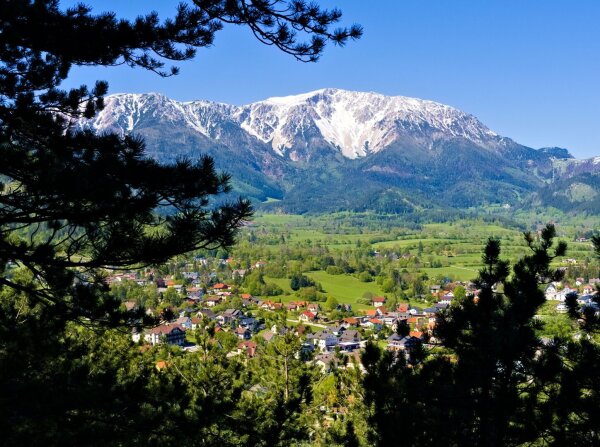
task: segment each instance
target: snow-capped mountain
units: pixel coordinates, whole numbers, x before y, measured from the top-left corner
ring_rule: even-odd
[[[220,140],[224,126],[236,125],[258,140],[269,145],[277,154],[297,159],[294,149],[305,146],[311,140],[321,146],[329,144],[345,157],[352,159],[381,151],[400,139],[425,140],[429,143],[444,139],[461,137],[483,146],[496,145],[501,138],[473,116],[452,107],[431,101],[399,96],[386,96],[375,93],[355,92],[336,89],[322,89],[308,93],[284,97],[276,97],[243,106],[236,106],[204,101],[178,102],[157,94],[120,94],[109,96],[106,101],[106,107],[90,124],[97,130],[118,130],[122,132],[133,132],[148,119],[159,121],[176,126],[184,126],[212,139]]]
[[[105,98],[105,108],[92,120],[76,123],[81,128],[90,128],[100,132],[137,133],[145,138],[148,155],[166,163],[182,156],[193,159],[205,154],[212,156],[218,168],[231,173],[235,190],[261,201],[270,198],[280,199],[276,206],[294,211],[348,209],[377,209],[394,212],[420,209],[424,207],[460,207],[494,203],[523,203],[524,199],[544,187],[548,198],[554,193],[547,186],[567,177],[586,173],[595,179],[600,170],[600,164],[595,159],[584,161],[575,160],[564,148],[533,149],[496,134],[472,115],[446,105],[427,100],[327,88],[294,96],[276,97],[241,106],[205,101],[178,102],[159,94],[116,94]]]
[[[487,142],[496,135],[474,117],[451,107],[431,101],[398,96],[392,97],[374,93],[353,92],[335,89],[323,89],[301,95],[278,97],[241,107],[235,116],[239,119],[243,128],[264,142],[270,143],[274,150],[282,154],[294,147],[299,134],[316,130],[322,139],[336,147],[347,158],[355,158],[381,151],[398,139],[408,135],[413,137],[434,139],[439,138],[462,137],[478,143]]]

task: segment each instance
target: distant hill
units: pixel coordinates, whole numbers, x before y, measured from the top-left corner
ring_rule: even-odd
[[[420,99],[332,89],[323,89],[300,95],[269,99],[251,104],[239,106],[204,101],[178,102],[158,94],[119,94],[106,97],[106,108],[91,121],[81,121],[78,125],[96,130],[140,134],[146,139],[148,155],[162,161],[170,161],[180,157],[196,158],[205,153],[214,157],[218,168],[232,174],[235,190],[267,208],[291,212],[361,210],[404,213],[427,209],[458,209],[466,207],[507,203],[517,207],[537,204],[558,206],[562,209],[599,213],[597,187],[600,174],[600,157],[588,160],[577,160],[564,148],[529,148],[497,134],[471,115],[446,105]]]

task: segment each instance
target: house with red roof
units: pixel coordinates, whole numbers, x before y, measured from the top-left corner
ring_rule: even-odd
[[[305,322],[311,322],[315,321],[316,317],[316,314],[313,313],[307,310],[308,311],[304,311],[299,317],[299,320]]]
[[[214,293],[222,292],[227,290],[231,287],[230,286],[224,283],[216,283],[212,288]]]

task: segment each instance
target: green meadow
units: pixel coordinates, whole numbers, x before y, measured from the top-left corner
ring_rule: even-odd
[[[261,247],[267,246],[270,253],[293,249],[306,250],[316,249],[328,251],[334,257],[337,253],[347,255],[359,250],[372,250],[373,256],[394,254],[399,269],[411,273],[426,274],[431,282],[441,281],[446,278],[451,280],[466,281],[475,279],[482,264],[482,251],[488,239],[492,237],[500,240],[503,258],[513,263],[528,253],[529,249],[526,245],[523,235],[523,228],[534,230],[542,227],[542,223],[533,224],[487,221],[480,219],[465,219],[442,223],[427,223],[419,225],[410,225],[393,216],[385,218],[367,214],[340,213],[328,215],[306,215],[258,214],[251,225],[245,229],[255,234],[254,246]],[[325,296],[333,296],[341,303],[348,303],[359,309],[369,307],[356,303],[367,291],[377,295],[385,295],[376,282],[361,282],[356,275],[347,274],[331,275],[322,270],[310,270],[303,273],[322,285]],[[593,251],[590,242],[574,242],[577,232],[588,227],[582,223],[557,224],[559,239],[567,242],[569,249],[565,258],[554,260],[555,267],[568,265],[566,259],[571,258],[580,263],[593,259]],[[288,278],[267,277],[265,281],[274,283],[284,290],[284,295],[279,297],[285,302],[297,299],[297,295],[291,290]],[[282,235],[275,240],[272,235]]]

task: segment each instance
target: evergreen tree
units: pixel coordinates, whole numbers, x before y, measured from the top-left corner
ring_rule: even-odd
[[[300,359],[301,342],[290,330],[283,335],[277,336],[265,346],[253,365],[255,386],[252,392],[247,395],[248,398],[240,403],[242,414],[240,423],[241,430],[248,438],[248,445],[265,446],[287,446],[299,441],[307,440],[315,421],[311,405],[313,397],[312,388],[316,377],[313,369]]]
[[[538,441],[547,430],[557,439],[555,421],[572,418],[574,408],[565,401],[569,388],[564,381],[557,385],[556,378],[562,370],[553,345],[545,345],[535,334],[539,324],[534,316],[546,299],[538,284],[560,279],[563,272],[551,269],[550,264],[554,257],[565,255],[566,245],[558,242],[553,252],[555,229],[550,224],[540,234],[538,240],[529,234],[524,235],[532,253],[516,263],[509,277],[509,263],[500,259],[500,242],[493,239],[488,241],[483,258],[484,266],[476,282],[480,292],[476,297],[466,296],[440,315],[434,334],[444,348],[444,352],[429,357],[417,367],[408,367],[403,356],[380,352],[375,346],[370,346],[362,356],[368,371],[364,384],[367,399],[373,410],[371,420],[377,434],[374,440],[380,445],[393,444],[396,434],[391,428],[404,425],[403,439],[406,445],[498,446],[519,445]],[[554,393],[564,399],[559,402],[547,397],[554,388]],[[586,426],[587,434],[579,437],[589,440],[594,432]],[[591,402],[584,393],[581,405],[589,407]],[[581,387],[589,390],[590,382]],[[571,368],[579,361],[572,359]]]
[[[246,25],[261,42],[274,46],[302,61],[317,61],[328,41],[341,45],[361,34],[359,26],[330,30],[342,13],[297,1],[252,1],[196,0],[180,4],[173,17],[161,22],[155,12],[130,20],[119,19],[114,13],[95,14],[82,4],[62,10],[56,0],[8,0],[0,3],[0,248],[0,411],[4,445],[174,444],[161,430],[172,433],[191,416],[184,401],[189,399],[179,381],[163,381],[146,367],[129,377],[127,366],[139,364],[133,350],[103,351],[94,356],[95,345],[102,342],[107,327],[121,326],[144,318],[143,308],[131,314],[121,310],[120,300],[109,294],[104,279],[107,269],[132,268],[164,262],[175,255],[197,249],[227,247],[234,242],[237,228],[252,214],[248,201],[218,202],[216,197],[230,190],[228,175],[217,172],[212,159],[182,160],[162,166],[146,157],[142,138],[78,130],[75,124],[79,118],[91,118],[103,108],[108,86],[103,82],[66,91],[60,88],[73,66],[112,66],[125,64],[168,76],[176,74],[178,69],[167,64],[192,59],[197,49],[212,45],[215,34],[226,24]],[[94,329],[80,338],[69,336],[82,325]],[[141,415],[157,411],[144,428],[144,418],[133,415],[141,405]],[[209,403],[201,412],[212,412]],[[9,261],[19,267],[7,269]]]

